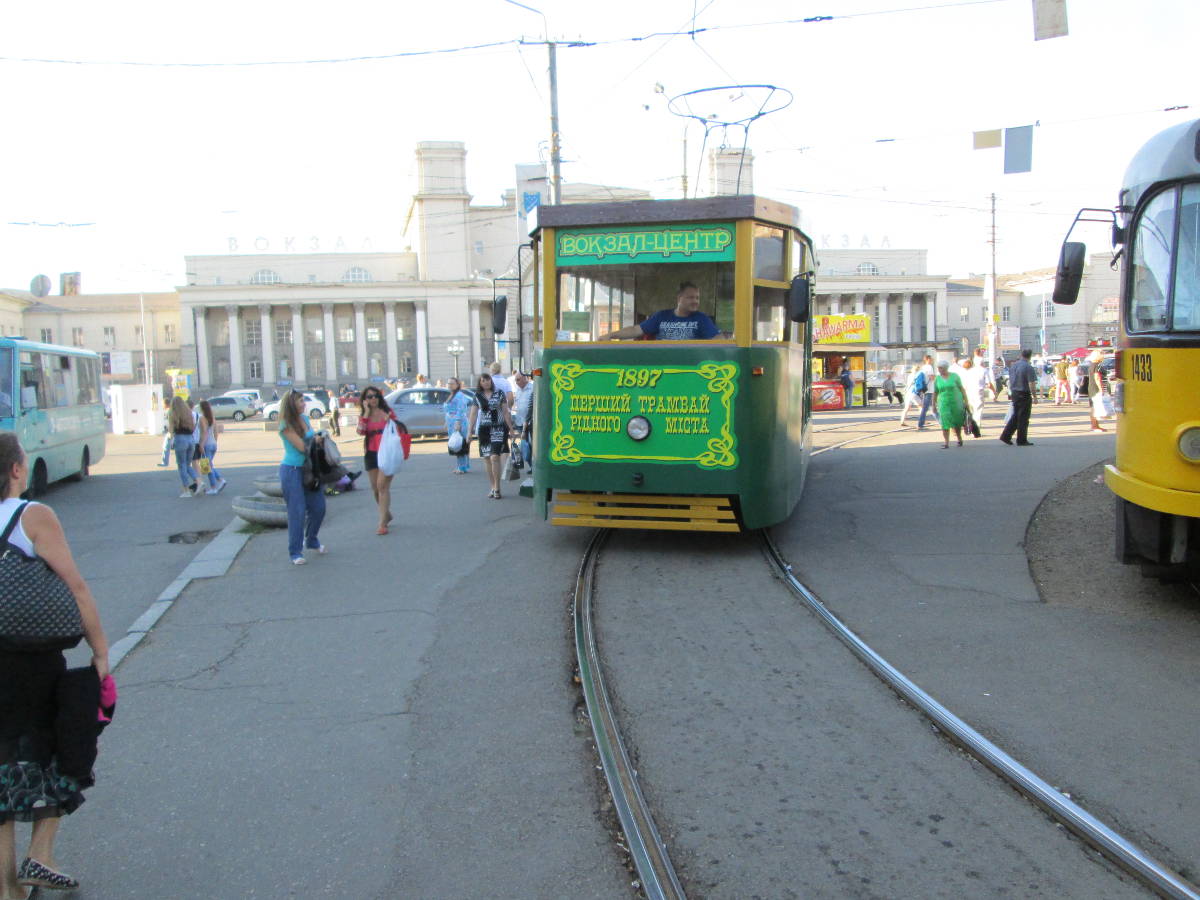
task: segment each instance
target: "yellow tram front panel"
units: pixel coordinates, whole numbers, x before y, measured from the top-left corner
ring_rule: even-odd
[[[1104,481],[1115,494],[1136,505],[1160,512],[1191,517],[1200,517],[1200,462],[1189,461],[1180,450],[1180,439],[1188,429],[1200,429],[1200,395],[1191,387],[1200,371],[1200,347],[1135,347],[1121,350],[1119,396],[1115,464],[1107,467]]]

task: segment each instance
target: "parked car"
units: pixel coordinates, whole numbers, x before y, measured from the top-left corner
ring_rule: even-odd
[[[428,435],[438,435],[446,433],[443,405],[449,398],[450,390],[441,388],[410,388],[398,390],[386,395],[385,400],[413,436]]]
[[[262,393],[259,389],[236,389],[225,392],[222,397],[244,397],[248,399],[255,410],[262,410],[265,404]]]
[[[207,399],[215,419],[231,419],[239,422],[258,414],[258,410],[254,406],[250,398],[243,395],[230,396],[224,395]]]
[[[306,392],[303,395],[306,401],[305,413],[312,419],[318,419],[324,415],[326,410],[323,404],[313,395]],[[268,420],[273,421],[277,420],[279,416],[280,401],[274,401],[263,408],[263,414]]]

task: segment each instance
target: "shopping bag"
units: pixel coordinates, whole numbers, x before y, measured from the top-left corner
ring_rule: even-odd
[[[394,476],[402,464],[404,455],[400,437],[394,422],[389,421],[383,431],[377,453],[377,462],[379,470],[385,476]]]
[[[201,457],[197,462],[197,467],[200,473],[204,475],[207,475],[211,473],[211,461],[206,457]]]
[[[1105,419],[1112,418],[1115,413],[1112,397],[1108,394],[1098,393],[1092,397],[1093,409],[1093,413],[1096,419]]]

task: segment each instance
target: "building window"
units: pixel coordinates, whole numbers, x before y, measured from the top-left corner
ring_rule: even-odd
[[[880,309],[878,305],[875,305],[873,312],[873,332],[878,335],[880,331]]]
[[[336,325],[337,341],[345,343],[349,343],[354,342],[355,338],[352,316],[338,316],[336,320]]]
[[[136,325],[134,328],[134,339],[135,345],[141,345],[143,342],[143,329],[141,325]]]
[[[249,369],[249,378],[252,380],[262,380],[262,364],[260,360],[250,360],[248,365]]]
[[[305,323],[305,336],[306,342],[318,344],[324,342],[323,329],[323,324],[321,319],[308,319]]]
[[[353,376],[353,359],[348,356],[341,356],[338,362],[339,374],[342,376]]]
[[[82,327],[72,327],[72,345],[76,347],[84,347],[84,336]]]
[[[284,356],[278,360],[278,367],[279,379],[288,379],[292,378],[294,374],[290,357]]]
[[[266,285],[278,284],[281,280],[278,274],[272,270],[268,269],[260,269],[253,274],[250,281],[251,284]]]
[[[904,324],[904,306],[900,305],[897,309],[897,328],[900,333],[903,334]]]
[[[382,354],[378,353],[372,353],[369,358],[369,374],[372,376],[379,376],[384,374],[384,364]]]
[[[164,339],[165,343],[172,344],[176,342],[176,325],[167,322],[164,326]]]
[[[261,320],[249,319],[245,322],[245,340],[248,345],[258,345],[262,343]]]
[[[1002,309],[1002,313],[1001,318],[1003,322],[1009,322],[1011,319],[1011,306],[1003,306]]]
[[[366,331],[366,337],[368,342],[378,342],[382,340],[382,331],[383,329],[382,320],[376,317],[367,317],[365,321]]]
[[[53,343],[52,329],[48,328],[42,328],[40,331],[40,342],[49,344]]]
[[[880,273],[879,267],[875,264],[870,262],[863,262],[858,265],[856,269],[856,275],[878,276]]]
[[[988,312],[986,304],[980,310],[981,314],[980,319],[985,325],[988,321]]]
[[[412,374],[414,370],[414,365],[412,355],[409,353],[404,353],[401,360],[401,374]]]
[[[1058,349],[1058,337],[1053,335],[1049,337],[1048,347],[1049,353],[1057,353]]]
[[[373,280],[369,272],[364,268],[355,266],[348,269],[343,276],[343,282],[350,283],[367,283]]]
[[[964,323],[969,323],[969,307],[965,306],[960,306],[960,321]]]
[[[396,336],[397,340],[403,342],[406,338],[406,328],[402,325],[398,325],[396,329]]]
[[[290,319],[283,319],[275,323],[275,344],[291,344],[293,340],[292,324]]]

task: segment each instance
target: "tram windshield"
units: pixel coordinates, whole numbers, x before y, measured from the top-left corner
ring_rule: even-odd
[[[734,262],[683,264],[644,264],[566,267],[559,267],[558,319],[556,341],[594,341],[621,329],[639,325],[662,310],[674,311],[682,285],[690,283],[698,289],[700,298],[699,311],[715,324],[718,339],[732,337],[734,326]]]
[[[1148,203],[1137,223],[1131,254],[1131,280],[1127,320],[1129,332],[1200,331],[1200,184],[1192,183],[1162,191]]]

